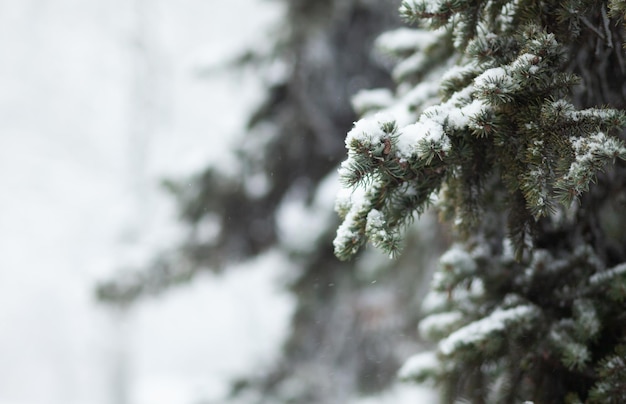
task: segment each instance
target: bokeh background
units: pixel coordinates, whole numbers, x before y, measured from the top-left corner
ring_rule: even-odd
[[[247,52],[264,54],[287,17],[289,2],[254,0],[0,0],[0,267],[0,404],[188,404],[228,402],[234,379],[271,370],[282,354],[299,302],[292,285],[298,276],[298,264],[271,250],[255,258],[229,264],[227,271],[198,271],[188,283],[130,305],[106,304],[97,300],[95,290],[97,283],[118,277],[121,269],[148,266],[153,257],[184,239],[187,226],[179,220],[177,201],[160,186],[163,178],[185,179],[210,164],[225,172],[238,165],[229,151],[245,144],[248,120],[262,103],[281,68],[265,68],[264,72],[237,64]],[[428,392],[395,384],[387,375],[368,396],[346,387],[355,403],[411,403]],[[370,290],[355,305],[377,311],[379,301],[402,312],[383,289]],[[281,215],[297,229],[306,229],[308,218],[284,208]],[[375,285],[381,274],[370,268],[359,284]],[[358,78],[349,84],[351,94],[370,84]],[[418,343],[402,348],[407,355],[416,349]],[[336,140],[342,146],[344,130]],[[346,8],[360,2],[344,2]]]
[[[140,403],[190,403],[195,399],[221,396],[229,377],[244,370],[249,362],[271,360],[283,336],[293,305],[277,284],[272,269],[243,274],[245,268],[218,278],[199,279],[191,286],[122,313],[95,301],[94,283],[119,267],[143,260],[178,236],[174,202],[159,187],[159,178],[189,174],[210,160],[220,159],[220,148],[228,148],[245,124],[245,117],[261,95],[261,82],[249,73],[223,70],[202,78],[197,72],[236,55],[280,16],[280,4],[250,0],[213,1],[105,0],[2,0],[0,4],[0,185],[2,190],[0,220],[0,403],[7,403]],[[216,134],[221,134],[219,147],[214,146]],[[269,308],[275,315],[262,315]]]

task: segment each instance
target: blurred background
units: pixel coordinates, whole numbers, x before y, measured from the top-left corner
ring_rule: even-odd
[[[0,184],[4,197],[0,198],[0,404],[392,403],[429,402],[432,392],[396,383],[396,373],[403,360],[423,347],[415,332],[418,311],[439,246],[445,244],[429,216],[419,220],[409,237],[412,247],[396,262],[369,250],[350,263],[339,263],[331,253],[337,220],[332,208],[339,188],[335,172],[344,155],[343,139],[356,118],[349,99],[364,88],[391,87],[389,68],[392,61],[372,51],[375,38],[385,30],[398,26],[397,2],[358,0],[0,0]]]

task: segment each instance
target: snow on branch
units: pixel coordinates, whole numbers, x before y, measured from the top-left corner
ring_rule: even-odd
[[[471,323],[454,332],[440,342],[438,348],[441,353],[446,356],[452,355],[457,351],[461,349],[480,349],[480,346],[487,343],[488,341],[492,341],[495,333],[502,332],[514,325],[526,322],[537,315],[537,309],[530,305],[522,305],[508,309],[496,309],[488,316],[480,320]]]
[[[439,373],[442,365],[437,357],[436,353],[431,351],[426,351],[415,355],[409,358],[398,372],[399,379],[404,380],[409,380],[422,381],[432,377]]]

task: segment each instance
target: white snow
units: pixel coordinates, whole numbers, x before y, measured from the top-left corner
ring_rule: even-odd
[[[298,190],[293,190],[284,198],[277,212],[277,226],[281,244],[295,252],[307,252],[318,247],[317,241],[329,227],[330,223],[337,219],[333,209],[335,198],[340,188],[338,173],[332,172],[318,185],[313,202],[308,205],[304,204],[305,199]]]
[[[435,98],[439,89],[439,80],[425,80],[411,89],[401,97],[399,104],[407,109],[410,107],[418,106],[424,108],[431,105],[422,105],[426,102]],[[397,123],[400,125],[404,124],[405,125],[410,122],[405,121],[401,121]],[[394,113],[393,115],[397,118],[398,113]]]
[[[426,150],[434,150],[445,153],[449,152],[451,148],[450,137],[445,133],[445,128],[456,129],[474,128],[475,124],[471,120],[484,113],[488,110],[487,104],[479,99],[473,99],[472,95],[475,90],[474,86],[470,85],[452,95],[449,100],[441,104],[432,106],[425,109],[417,122],[400,128],[397,144],[399,156],[406,159],[413,155],[423,159]],[[496,73],[493,73],[494,78]]]
[[[379,110],[388,107],[394,103],[393,93],[389,89],[381,88],[382,89],[366,90],[361,90],[352,97],[351,101],[353,108],[357,114],[361,115],[371,110]]]
[[[542,59],[541,57],[533,54],[526,53],[521,55],[512,63],[511,68],[515,70],[523,70],[527,69],[532,74],[536,73],[538,69],[537,65]]]
[[[474,85],[479,86],[487,85],[495,81],[505,80],[509,77],[506,71],[503,67],[497,67],[491,68],[486,70],[474,79]]]
[[[450,67],[442,76],[441,81],[444,82],[449,80],[458,79],[462,77],[462,76],[478,69],[478,65],[474,62],[469,62],[471,63],[460,65],[455,65]]]
[[[376,245],[380,245],[394,240],[393,235],[385,228],[386,220],[384,213],[373,208],[367,215],[366,222],[365,232],[369,241]],[[390,258],[394,257],[394,253],[390,253]]]
[[[432,314],[426,317],[420,321],[418,326],[419,334],[424,338],[431,339],[438,334],[447,330],[451,330],[456,325],[463,321],[464,314],[458,311],[450,311],[452,312],[447,312]]]
[[[476,99],[471,102],[471,103],[460,108],[455,108],[450,110],[448,117],[448,124],[452,127],[457,129],[461,129],[467,127],[471,127],[472,123],[471,119],[478,116],[486,111],[487,107],[484,101]]]
[[[573,137],[570,139],[573,150],[575,154],[575,159],[572,163],[567,173],[564,177],[565,180],[575,182],[579,188],[586,185],[586,181],[579,181],[579,179],[589,178],[589,170],[593,170],[593,160],[599,158],[606,158],[626,154],[626,150],[616,138],[610,137],[602,132],[597,133],[587,137]],[[576,189],[580,191],[583,189]]]
[[[254,374],[267,368],[277,356],[288,333],[291,315],[295,306],[294,297],[285,292],[283,286],[286,279],[291,279],[298,268],[281,252],[270,251],[249,262],[232,268],[223,276],[204,275],[197,278],[189,286],[173,290],[165,296],[147,301],[131,312],[128,319],[134,331],[129,337],[129,348],[133,373],[132,402],[137,404],[168,403],[187,404],[201,399],[211,402],[225,402],[232,377]]]
[[[411,11],[417,9],[422,9],[418,7],[418,3],[420,6],[424,5],[424,11],[431,13],[436,13],[440,7],[440,2],[436,0],[411,0],[403,2],[400,8],[401,13],[406,13],[407,11]]]
[[[400,53],[405,52],[413,52],[417,50],[423,49],[432,45],[439,40],[437,33],[429,30],[414,29],[403,27],[390,31],[386,32],[379,36],[376,42],[376,46],[382,49]]]
[[[513,22],[515,14],[517,13],[519,6],[519,0],[510,1],[503,5],[498,19],[500,23],[501,27],[500,31],[503,32],[507,31],[511,26]]]
[[[422,311],[428,313],[444,309],[447,306],[448,302],[447,294],[437,291],[431,288],[423,299],[421,306]]]
[[[348,404],[405,404],[428,403],[437,403],[439,400],[438,392],[433,388],[427,386],[403,383],[395,386],[391,389],[381,394],[368,397],[359,398],[352,401]]]
[[[510,323],[522,321],[530,316],[534,315],[536,309],[531,306],[519,306],[509,309],[497,309],[486,317],[465,326],[454,332],[439,343],[438,348],[442,354],[448,356],[452,354],[456,349],[470,345],[475,345],[488,338],[495,332],[503,331]]]
[[[404,59],[395,66],[392,73],[393,77],[396,81],[400,81],[409,76],[413,74],[416,74],[422,71],[424,66],[429,60],[426,54],[421,52],[418,52],[405,59]]]
[[[381,129],[381,124],[387,122],[392,118],[385,114],[377,114],[373,117],[363,118],[356,122],[355,122],[354,126],[348,133],[345,140],[346,148],[351,149],[352,142],[357,142],[365,147],[369,148],[380,144],[382,140],[389,136]]]
[[[440,266],[446,270],[453,271],[457,273],[470,274],[476,271],[477,266],[470,254],[457,245],[455,245],[443,254],[440,259]]]
[[[605,367],[609,369],[614,369],[616,368],[620,369],[625,367],[625,362],[623,358],[617,357],[612,357],[605,365]]]
[[[474,87],[478,98],[483,98],[496,94],[503,96],[513,93],[519,89],[520,84],[513,79],[511,71],[515,69],[517,64],[518,66],[520,61],[518,58],[512,65],[513,67],[508,66],[491,68],[486,70],[474,79]],[[538,68],[535,66],[530,66],[531,74],[532,70]]]
[[[398,153],[402,158],[409,159],[413,154],[419,158],[423,158],[425,154],[420,146],[425,145],[434,149],[445,152],[449,151],[451,147],[450,140],[444,132],[443,127],[443,121],[444,117],[443,112],[439,107],[435,106],[427,109],[416,123],[407,126],[401,129],[397,144],[398,149]]]
[[[622,263],[608,270],[599,272],[595,274],[589,278],[589,282],[591,285],[595,285],[609,281],[614,278],[622,275],[626,273],[626,263]]]
[[[466,32],[468,24],[466,19],[461,18],[461,16],[457,13],[453,13],[450,19],[450,23],[448,24],[453,30],[453,45],[457,50],[461,47],[465,38],[464,31]]]
[[[357,217],[363,212],[368,211],[371,204],[367,198],[368,190],[361,187],[356,187],[352,193],[345,188],[339,192],[337,199],[336,208],[338,212],[347,210],[346,215],[344,220],[338,228],[336,236],[333,242],[336,251],[341,249],[346,246],[351,245],[357,240],[359,240],[362,236],[359,232],[357,225]],[[355,253],[358,243],[352,249]]]
[[[410,357],[404,364],[398,373],[398,377],[402,380],[406,380],[417,377],[425,373],[436,372],[441,366],[440,362],[435,351],[425,351]]]
[[[428,58],[422,50],[429,48],[436,44],[445,33],[444,29],[433,31],[418,29],[400,28],[383,34],[376,40],[376,47],[383,52],[398,56],[400,60],[393,69],[393,76],[398,81],[402,78],[421,71],[423,66],[429,62]]]
[[[383,213],[375,209],[372,209],[368,214],[367,218],[368,226],[372,226],[371,227],[376,229],[380,228],[384,226],[386,221],[385,220]]]

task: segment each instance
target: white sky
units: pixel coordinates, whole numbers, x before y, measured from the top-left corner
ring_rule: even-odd
[[[223,148],[234,142],[247,112],[260,95],[260,84],[249,76],[222,75],[202,80],[192,74],[201,61],[219,61],[249,41],[262,39],[265,25],[279,15],[276,3],[254,0],[207,1],[199,0],[0,0],[0,187],[3,191],[0,200],[0,404],[120,404],[124,395],[130,404],[187,404],[200,398],[219,399],[229,377],[250,367],[268,362],[283,339],[292,306],[290,297],[278,287],[271,267],[254,272],[241,268],[220,279],[207,275],[192,285],[174,291],[161,300],[150,300],[122,317],[96,304],[92,297],[94,281],[123,264],[140,262],[177,236],[172,203],[155,186],[160,176],[187,174],[219,156],[215,136]],[[281,257],[271,256],[263,258],[274,263]]]
[[[177,288],[158,299],[149,299],[125,314],[98,305],[93,298],[94,282],[126,264],[141,264],[157,250],[170,244],[180,234],[172,201],[157,189],[158,178],[188,174],[210,162],[225,165],[224,151],[238,142],[245,116],[262,95],[259,80],[250,75],[223,74],[201,79],[193,73],[200,67],[221,62],[249,42],[262,46],[267,26],[280,17],[279,2],[263,0],[0,0],[0,251],[0,404],[193,404],[202,399],[221,404],[230,378],[247,371],[259,371],[277,355],[295,303],[279,282],[284,271],[295,271],[281,254],[272,252],[219,278],[206,273],[188,286]],[[431,393],[402,386],[378,398],[363,399],[360,404],[432,401]]]

